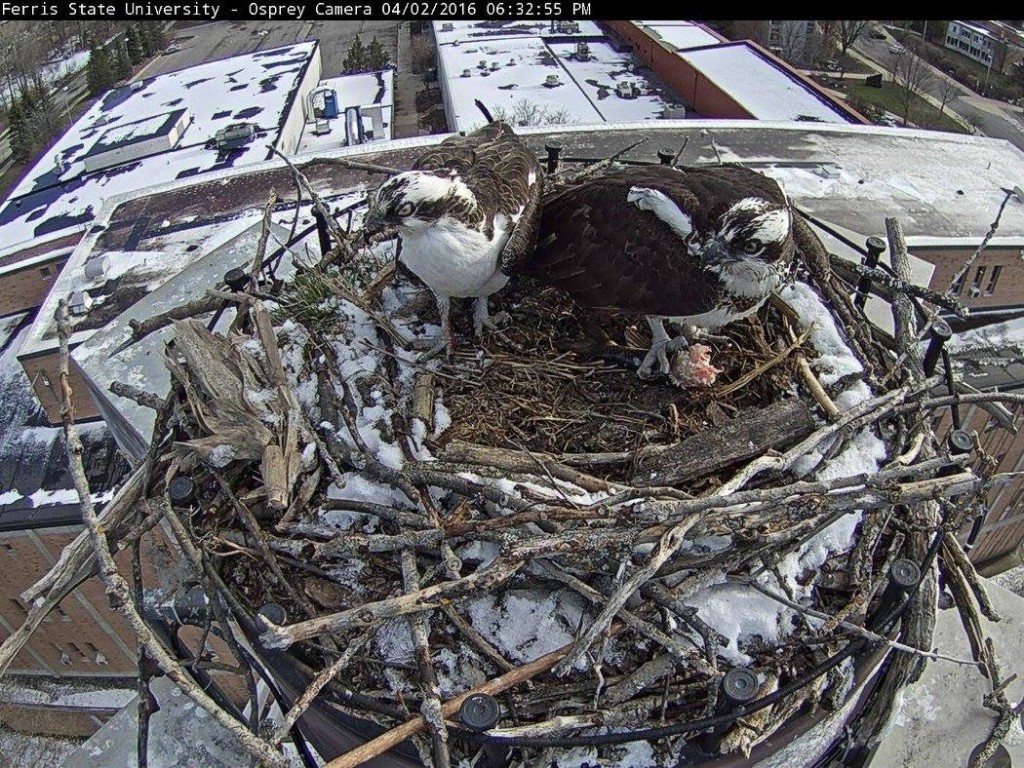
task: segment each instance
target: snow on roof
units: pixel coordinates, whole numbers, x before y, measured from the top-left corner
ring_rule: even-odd
[[[382,108],[383,135],[374,135],[372,141],[390,140],[392,136],[392,126],[394,110],[394,69],[386,69],[381,71],[341,76],[322,80],[316,89],[325,87],[335,90],[340,117],[330,120],[330,132],[318,135],[315,131],[316,123],[307,121],[296,154],[316,152],[347,145],[344,118],[345,110],[350,107],[366,107],[380,104]],[[368,133],[373,130],[373,121],[368,114],[363,114],[364,130]],[[318,106],[323,102],[318,99]]]
[[[599,25],[592,21],[580,20],[573,22],[557,22],[550,20],[518,20],[512,21],[484,20],[482,21],[434,21],[433,29],[437,46],[455,43],[474,43],[486,38],[550,36],[550,37],[587,36],[603,37],[604,33]]]
[[[659,118],[665,106],[678,100],[637,68],[631,54],[619,52],[606,40],[588,39],[589,59],[583,60],[576,55],[578,41],[547,39],[537,36],[519,36],[481,39],[459,44],[438,45],[439,70],[450,126],[456,131],[470,131],[486,122],[475,101],[480,100],[494,116],[512,122],[588,124],[631,119]],[[628,81],[636,83],[638,96],[624,99],[615,93],[615,84]]]
[[[105,199],[183,177],[267,160],[267,143],[277,144],[282,126],[296,101],[295,95],[319,46],[315,40],[285,47],[227,58],[147,79],[108,92],[67,131],[24,177],[0,212],[0,237],[5,247],[66,231],[83,230]],[[92,173],[85,173],[82,160],[104,134],[116,128],[140,123],[147,125],[156,117],[186,108],[193,119],[175,149]],[[238,121],[255,122],[266,135],[224,157],[204,146],[221,128]]]
[[[829,104],[802,81],[744,43],[737,43],[687,51],[679,51],[678,55],[739,104],[755,119],[770,121],[808,121],[832,123],[846,123],[851,122],[844,113]]]
[[[604,121],[613,122],[628,120],[660,118],[666,106],[677,101],[676,97],[646,75],[645,70],[637,70],[632,54],[617,51],[609,42],[588,42],[589,59],[584,61],[575,56],[576,44],[572,42],[558,43],[548,42],[548,47],[571,76],[574,84],[584,92]],[[618,83],[634,83],[639,89],[639,95],[625,99],[617,94],[615,88]]]
[[[723,40],[699,23],[684,21],[635,21],[634,24],[643,28],[654,37],[660,38],[665,44],[678,50],[721,44]]]

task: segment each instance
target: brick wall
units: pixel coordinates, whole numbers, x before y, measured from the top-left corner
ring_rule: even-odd
[[[988,247],[976,260],[967,274],[958,294],[966,306],[973,308],[1003,307],[1024,304],[1024,249],[1017,247]],[[935,264],[930,287],[936,290],[946,290],[956,273],[975,251],[976,246],[941,248],[922,248],[910,246],[912,254]],[[971,289],[978,285],[977,296]]]
[[[67,254],[48,261],[8,272],[0,276],[0,316],[7,315],[32,309],[38,307],[48,294],[67,260]]]
[[[62,424],[62,418],[60,413],[61,395],[59,353],[55,348],[52,352],[30,357],[20,358],[21,363],[40,403],[47,417],[52,424]],[[72,358],[69,371],[75,409],[75,417],[78,421],[100,417],[100,412],[90,393],[83,374]]]

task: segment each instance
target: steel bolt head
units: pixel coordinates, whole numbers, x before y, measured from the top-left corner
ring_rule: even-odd
[[[498,721],[500,713],[499,704],[495,698],[487,694],[472,694],[464,700],[460,708],[460,718],[464,725],[475,731],[485,731],[493,727]]]
[[[757,693],[760,686],[757,675],[749,670],[741,668],[737,668],[729,671],[722,680],[722,691],[728,699],[734,702],[743,702],[750,701]]]
[[[901,558],[894,561],[890,569],[890,575],[894,582],[898,585],[905,588],[910,588],[915,586],[921,581],[921,572],[919,566],[914,561],[905,558]]]

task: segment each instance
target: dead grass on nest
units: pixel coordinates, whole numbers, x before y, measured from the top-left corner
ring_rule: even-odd
[[[513,318],[502,334],[491,333],[474,340],[462,314],[456,311],[455,324],[460,333],[460,346],[446,370],[459,376],[445,379],[442,393],[453,422],[441,441],[462,440],[498,447],[517,448],[549,454],[636,450],[646,446],[671,444],[723,422],[745,408],[769,406],[792,391],[796,364],[790,356],[773,366],[766,365],[788,346],[777,310],[766,306],[754,318],[733,324],[722,331],[731,343],[711,341],[713,363],[724,371],[709,388],[680,389],[663,378],[656,382],[642,381],[626,361],[643,359],[650,338],[642,317],[611,317],[582,311],[554,289],[539,289],[525,280],[492,300],[492,311],[506,310]],[[601,334],[617,344],[622,363],[595,356]],[[729,392],[731,383],[763,367],[747,385]]]

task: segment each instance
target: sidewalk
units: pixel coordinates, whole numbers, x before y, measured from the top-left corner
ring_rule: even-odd
[[[421,132],[419,124],[419,117],[416,105],[416,95],[423,82],[412,71],[411,33],[411,22],[402,22],[399,26],[397,40],[395,84],[395,107],[392,125],[392,137],[396,139],[419,136]]]

